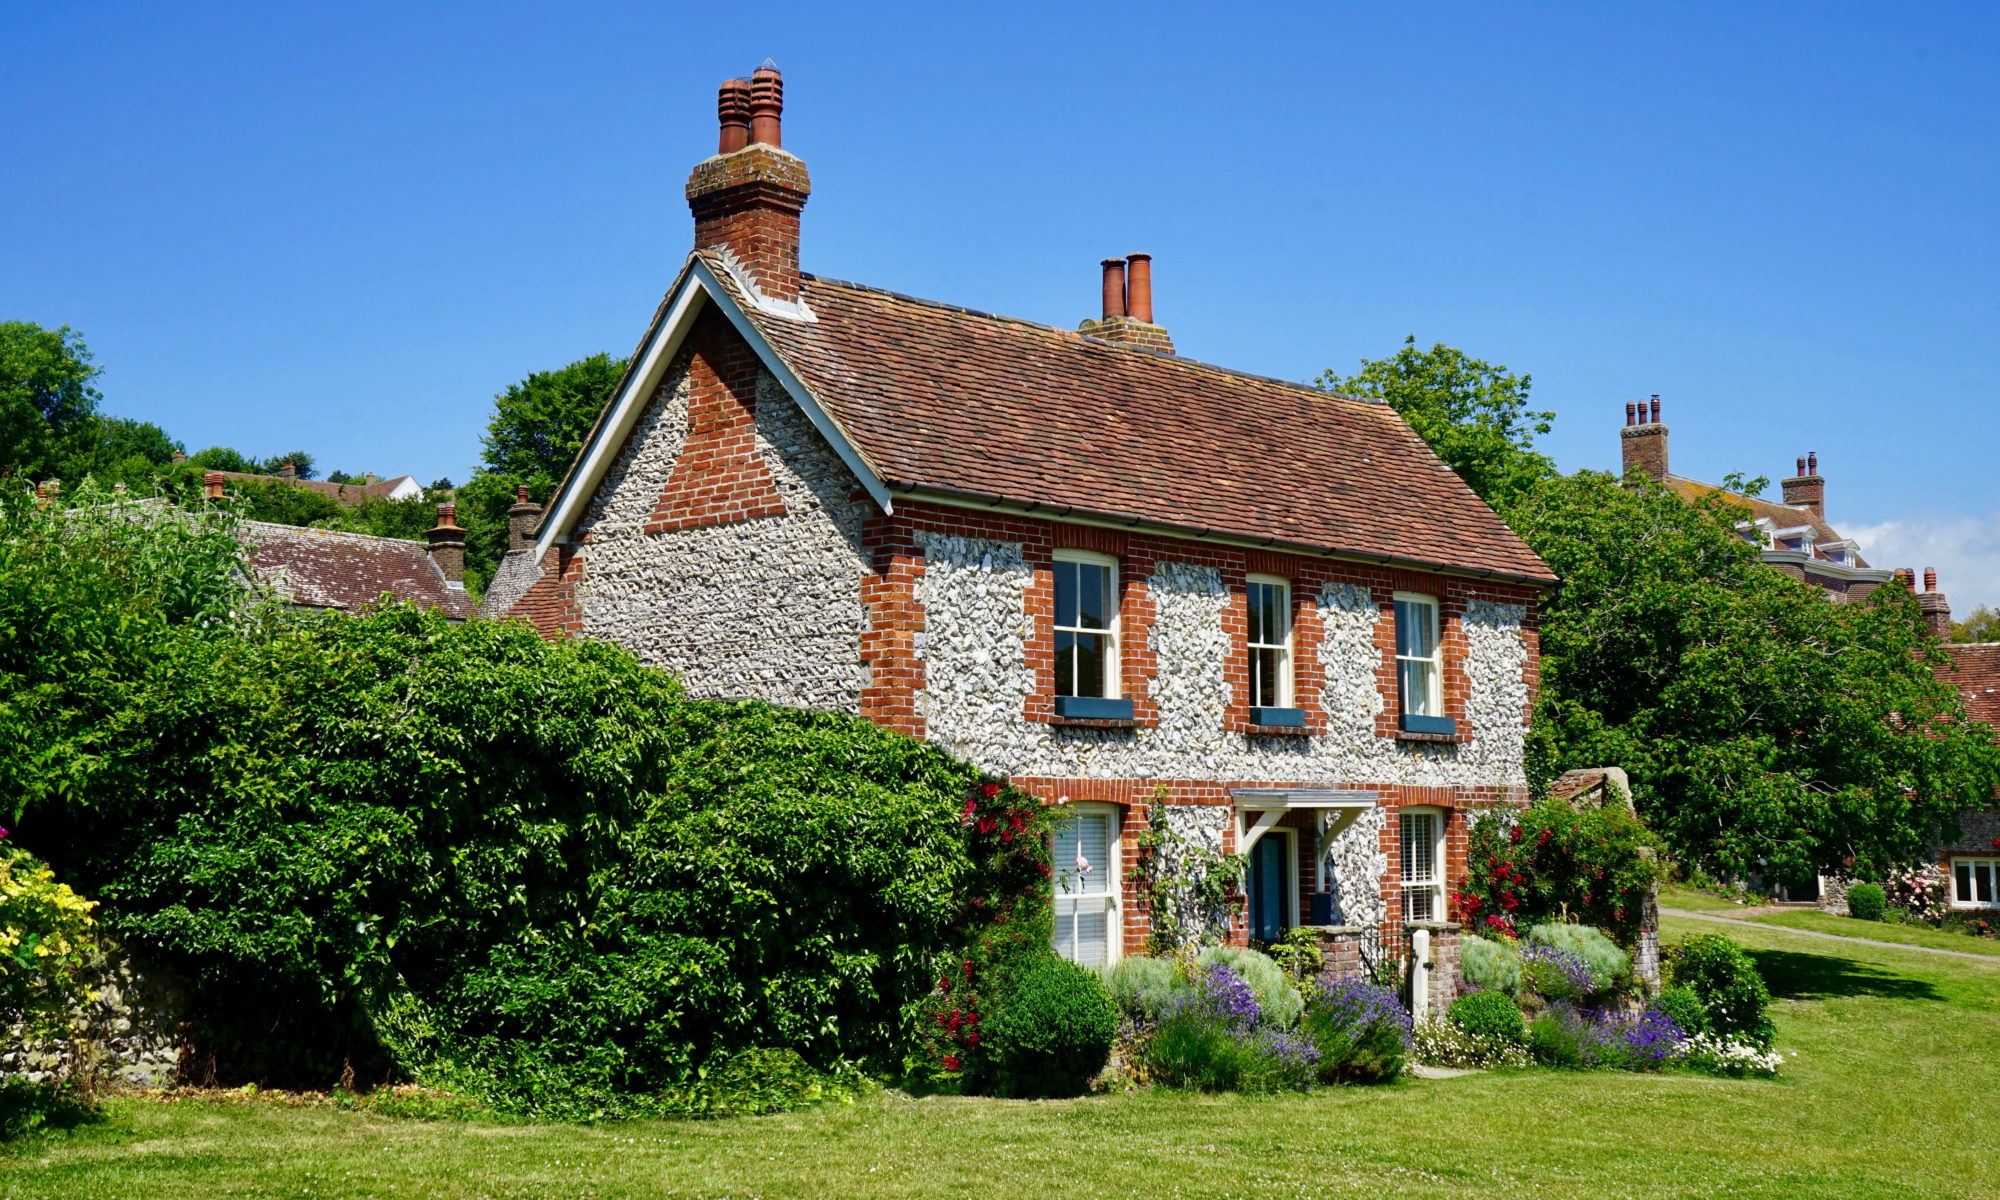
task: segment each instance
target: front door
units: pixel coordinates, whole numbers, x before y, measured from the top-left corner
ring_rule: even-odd
[[[1273,830],[1260,838],[1252,848],[1246,882],[1249,899],[1250,936],[1256,940],[1269,942],[1278,940],[1289,926],[1290,840],[1288,831]]]

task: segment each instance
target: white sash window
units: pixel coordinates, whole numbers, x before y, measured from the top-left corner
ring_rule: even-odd
[[[1428,808],[1405,808],[1401,814],[1402,917],[1405,922],[1443,920],[1444,908],[1443,888],[1444,880],[1444,815],[1441,810]]]
[[[1120,878],[1118,867],[1118,809],[1109,805],[1084,804],[1075,806],[1073,818],[1055,833],[1053,841],[1055,950],[1063,957],[1089,967],[1106,965],[1118,959],[1123,935],[1117,907]]]
[[[1951,903],[1953,907],[1988,907],[1996,905],[1996,896],[2000,895],[2000,859],[1957,858],[1952,860],[1951,885]]]

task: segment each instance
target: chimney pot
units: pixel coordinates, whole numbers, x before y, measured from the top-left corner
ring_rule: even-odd
[[[48,488],[46,482],[37,484],[35,489],[36,503],[38,508],[46,508],[48,501]]]
[[[171,456],[171,464],[178,465],[185,463],[187,457],[183,452],[176,450]]]
[[[1108,320],[1124,317],[1126,313],[1127,281],[1125,259],[1108,258],[1101,261],[1102,275],[1102,299],[1103,319]]]
[[[1795,476],[1804,476],[1806,473],[1806,460],[1804,456],[1800,456],[1796,459],[1795,468]]]
[[[533,531],[538,523],[543,511],[542,507],[530,501],[526,484],[521,484],[517,486],[515,503],[508,511],[509,533],[508,552],[523,551],[529,548]]]
[[[211,500],[221,500],[224,495],[224,474],[218,470],[208,470],[204,476],[204,487],[207,498]]]
[[[526,484],[518,484],[517,489],[516,503],[526,503],[528,500],[528,490]]]
[[[1938,591],[1936,568],[1924,568],[1924,591],[1934,593]]]
[[[1661,420],[1661,402],[1658,394],[1652,394],[1650,398],[1650,423],[1658,424]]]
[[[770,59],[766,59],[753,74],[749,83],[750,93],[750,139],[752,143],[781,148],[781,119],[783,104],[783,87],[780,73]]]
[[[1150,268],[1151,254],[1136,253],[1127,256],[1126,312],[1132,319],[1148,324],[1154,323]]]
[[[1818,475],[1816,452],[1809,452],[1807,458],[1807,469],[1809,474]]]
[[[1637,423],[1635,411],[1637,406],[1634,402],[1627,402],[1625,405],[1625,425],[1629,427]]]
[[[737,78],[723,81],[718,90],[718,115],[720,128],[718,154],[729,154],[744,148],[750,143],[752,106],[751,97],[751,86],[748,80]]]

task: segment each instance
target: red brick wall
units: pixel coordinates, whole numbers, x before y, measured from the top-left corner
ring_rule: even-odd
[[[785,506],[757,444],[756,397],[760,368],[756,355],[714,307],[707,308],[697,318],[678,360],[687,366],[687,436],[645,527],[645,533],[660,533],[786,514]]]
[[[695,243],[697,249],[726,248],[767,296],[786,301],[796,301],[800,294],[799,242],[801,212],[811,189],[804,163],[792,155],[765,145],[754,145],[739,152],[713,157],[695,166],[685,191],[696,222]]]

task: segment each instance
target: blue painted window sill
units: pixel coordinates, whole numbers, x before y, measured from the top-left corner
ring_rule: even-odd
[[[1449,735],[1456,735],[1456,722],[1453,718],[1421,716],[1406,713],[1401,715],[1399,728],[1404,732]]]
[[[1250,721],[1253,725],[1275,727],[1304,727],[1305,710],[1297,708],[1263,707],[1253,706],[1250,710]]]
[[[1134,719],[1133,702],[1129,699],[1112,699],[1092,697],[1056,696],[1055,701],[1055,711],[1058,716],[1067,718],[1129,721]]]

